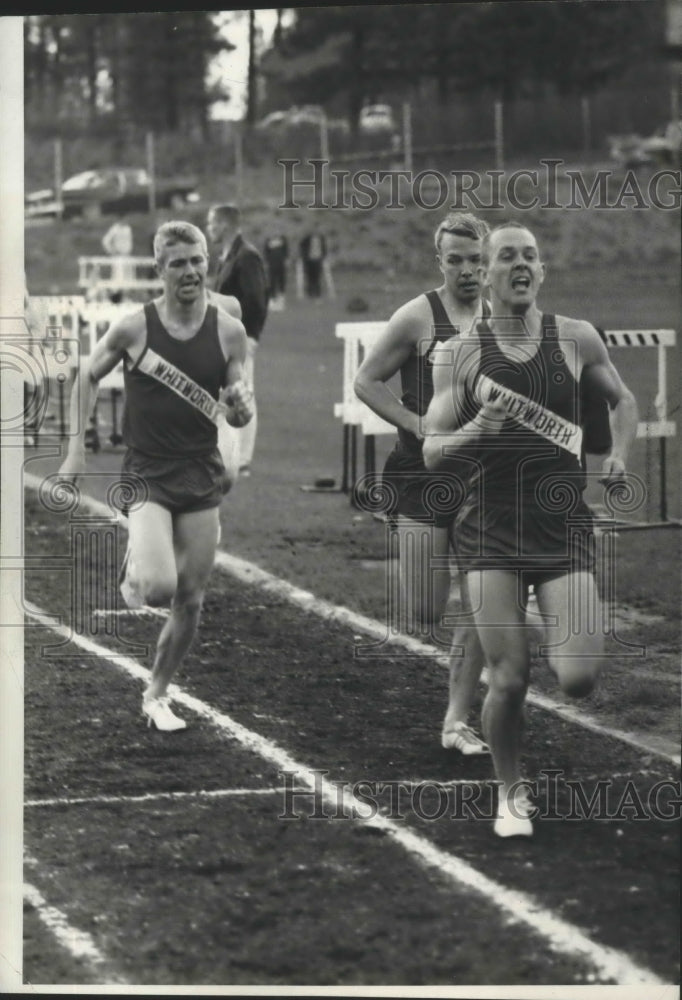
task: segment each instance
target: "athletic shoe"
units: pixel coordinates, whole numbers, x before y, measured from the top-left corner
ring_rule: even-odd
[[[187,728],[187,722],[180,718],[173,713],[169,705],[169,700],[167,696],[164,697],[143,699],[142,708],[143,715],[147,718],[148,727],[154,726],[157,730],[169,732],[181,730]]]
[[[119,590],[128,608],[132,610],[136,610],[144,607],[144,603],[139,594],[132,586],[128,580],[127,575],[127,571],[130,554],[130,546],[127,547],[119,576]]]
[[[482,755],[490,753],[488,745],[476,735],[474,731],[465,723],[461,722],[442,732],[441,740],[443,748],[457,750],[463,755]]]
[[[494,831],[497,836],[505,838],[517,836],[532,837],[533,831],[531,817],[537,811],[529,799],[524,788],[518,788],[510,799],[505,795],[500,795],[498,802],[497,816],[494,825]]]

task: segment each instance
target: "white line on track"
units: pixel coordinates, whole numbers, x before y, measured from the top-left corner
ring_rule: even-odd
[[[94,616],[102,618],[113,617],[154,617],[166,618],[168,614],[167,610],[153,607],[146,606],[139,609],[131,609],[127,608],[119,609],[95,609],[92,613]]]
[[[326,804],[338,811],[340,798],[346,811],[359,822],[382,831],[425,866],[435,869],[457,886],[474,890],[509,919],[523,924],[542,938],[552,950],[575,959],[581,959],[593,967],[596,979],[621,985],[649,984],[668,985],[652,971],[637,965],[624,953],[593,941],[579,928],[565,921],[540,905],[535,899],[519,891],[511,890],[489,878],[461,859],[440,849],[418,834],[402,828],[384,815],[366,816],[367,804],[352,793],[324,779],[321,773],[301,764],[275,743],[246,728],[228,716],[215,710],[199,699],[172,685],[168,693],[178,702],[205,719],[282,772],[295,776],[296,782],[322,798]],[[132,659],[113,655],[105,648],[63,626],[51,625],[51,629],[57,634],[72,641],[87,653],[109,661],[135,678],[147,682],[151,672]],[[34,620],[45,621],[45,612],[26,601],[25,613]]]
[[[88,805],[130,804],[144,804],[156,801],[171,801],[187,799],[217,799],[221,798],[295,794],[307,790],[298,788],[271,787],[261,788],[202,789],[189,791],[156,792],[133,796],[123,795],[100,795],[88,797],[64,797],[26,800],[23,804],[25,808],[37,808]],[[496,785],[500,783],[493,778],[474,779],[470,778],[445,780],[424,778],[415,779],[394,779],[386,784],[407,788],[425,786],[445,789],[453,787]],[[660,778],[662,772],[649,769],[641,769],[636,771],[609,774],[609,781],[624,779],[630,780],[635,776],[655,776]],[[582,777],[581,782],[603,780],[603,775],[596,774]]]
[[[372,638],[405,648],[412,653],[425,656],[434,655],[436,648],[411,637],[390,633],[386,625],[345,608],[317,598],[312,594],[293,585],[244,560],[220,550],[216,556],[216,565],[243,582],[257,586],[323,618],[345,624]],[[673,763],[680,765],[680,755],[667,752],[624,730],[607,726],[574,706],[561,703],[550,697],[529,689],[525,701],[594,732],[626,743],[648,753],[663,757]],[[448,659],[440,654],[437,661],[442,665],[448,665]]]
[[[144,804],[156,801],[171,801],[187,799],[203,799],[260,796],[279,794],[281,795],[307,793],[308,789],[300,788],[271,787],[248,789],[243,788],[146,793],[138,796],[114,795],[100,795],[88,797],[69,797],[25,800],[24,808],[37,808],[88,805],[131,804]],[[402,780],[398,779],[390,783],[404,787],[425,785],[446,788],[452,786],[484,785],[493,783],[491,779],[454,779],[446,782],[427,779]]]
[[[24,883],[23,890],[25,900],[34,908],[41,921],[55,937],[59,943],[75,960],[85,963],[93,977],[101,981],[104,973],[111,984],[124,984],[128,981],[115,973],[111,974],[109,963],[105,956],[100,952],[91,936],[84,931],[79,930],[69,923],[67,916],[60,910],[48,904],[38,889],[29,883]],[[37,865],[32,859],[27,859],[27,863]]]
[[[434,656],[439,665],[446,666],[448,661],[435,647],[412,637],[391,633],[386,625],[348,609],[317,598],[310,592],[296,586],[243,559],[220,550],[216,554],[216,566],[240,581],[260,588],[326,620],[331,620],[351,627],[358,632],[391,646],[398,646],[416,655]],[[563,703],[531,689],[527,693],[526,702],[600,735],[618,740],[646,753],[660,757],[678,766],[681,762],[680,754],[665,750],[648,742],[637,734],[606,725],[575,706]],[[109,506],[83,494],[80,503],[99,515],[116,521]],[[38,490],[44,479],[25,472],[24,481],[28,488]],[[158,608],[143,608],[145,612],[163,616],[168,613]]]
[[[294,794],[302,790],[296,788],[292,789],[272,787],[251,789],[241,788],[148,793],[136,796],[114,795],[102,795],[87,797],[36,799],[24,801],[25,808],[37,808],[61,806],[96,805],[123,804],[144,804],[156,801],[173,801],[187,799],[242,797],[279,794],[283,795],[287,793]]]

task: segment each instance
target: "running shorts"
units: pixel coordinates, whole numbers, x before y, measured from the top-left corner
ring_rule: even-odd
[[[460,570],[524,570],[531,583],[533,575],[538,581],[567,573],[580,572],[594,573],[596,565],[595,538],[592,513],[581,497],[570,513],[545,511],[530,500],[525,504],[480,504],[469,499],[463,504],[453,528],[453,541]]]
[[[451,525],[464,496],[464,488],[460,479],[450,471],[432,472],[426,469],[421,453],[410,450],[399,441],[388,456],[382,474],[382,486],[386,500],[385,512],[390,519],[400,515],[422,523],[430,523],[437,527],[447,527]]]
[[[142,499],[156,503],[175,514],[199,511],[219,506],[223,498],[225,468],[218,450],[206,455],[172,458],[160,458],[148,456],[130,447],[124,458],[122,469],[122,495],[132,488],[137,503]],[[136,489],[136,479],[141,481]]]

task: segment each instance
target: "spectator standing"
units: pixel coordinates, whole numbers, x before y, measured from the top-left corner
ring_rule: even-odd
[[[244,239],[241,229],[241,212],[235,204],[219,204],[211,207],[208,214],[206,228],[209,240],[218,253],[217,267],[212,284],[213,290],[221,294],[234,296],[241,306],[243,323],[247,336],[247,356],[244,368],[244,378],[249,388],[254,392],[254,370],[255,356],[267,315],[268,305],[266,272],[262,256],[253,244]],[[257,412],[254,401],[253,407],[254,411],[253,419],[239,432],[240,442],[239,473],[243,476],[250,476],[257,428]]]
[[[270,308],[274,311],[280,311],[285,308],[285,300],[287,273],[287,263],[289,251],[287,237],[281,233],[270,235],[264,242],[264,256],[266,265],[268,281],[268,289],[270,300]]]
[[[111,281],[121,280],[121,288],[110,293],[110,299],[115,302],[120,302],[123,297],[125,287],[133,275],[129,259],[133,253],[134,240],[132,228],[126,217],[125,213],[121,213],[105,233],[102,239],[102,246],[106,254],[113,258],[111,268]]]
[[[322,280],[324,265],[327,255],[327,245],[325,237],[318,224],[314,224],[310,232],[306,233],[299,244],[299,253],[303,269],[306,295],[310,298],[320,298],[322,293]]]

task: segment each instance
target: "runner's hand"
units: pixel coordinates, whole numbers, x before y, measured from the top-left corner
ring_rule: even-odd
[[[504,403],[499,400],[493,401],[488,400],[484,402],[481,412],[482,416],[487,419],[502,422],[504,421],[507,415],[507,411]]]
[[[605,460],[602,467],[602,476],[599,481],[602,485],[606,485],[624,481],[626,476],[624,460],[616,455],[610,455]]]
[[[423,425],[423,418],[418,415],[410,411],[406,411],[406,421],[404,425],[404,429],[413,434],[420,442],[424,440],[425,436]]]
[[[227,387],[224,396],[224,401],[226,405],[226,418],[228,423],[235,427],[242,427],[249,423],[254,413],[253,404],[254,394],[242,379]]]
[[[478,415],[478,419],[482,423],[486,430],[499,431],[503,423],[507,416],[507,411],[502,399],[498,396],[491,396],[489,388],[484,384],[484,380],[480,380],[475,386],[473,390],[474,395],[481,407]]]
[[[484,400],[482,407],[478,415],[478,420],[486,431],[496,433],[500,431],[507,416],[507,410],[501,400]]]

